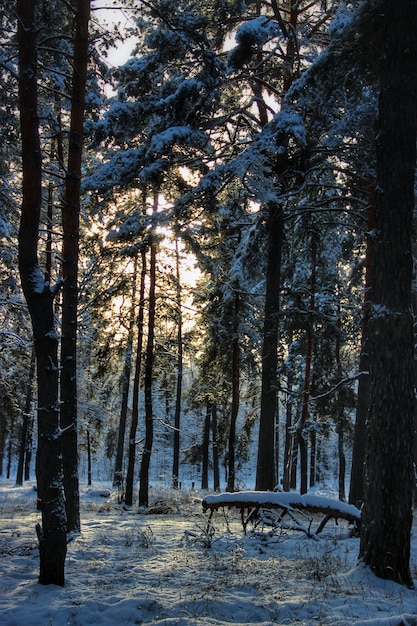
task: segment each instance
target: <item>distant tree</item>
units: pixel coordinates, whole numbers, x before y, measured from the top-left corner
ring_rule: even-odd
[[[26,397],[23,412],[23,416],[21,438],[17,473],[16,480],[16,485],[23,485],[24,475],[25,460],[30,439],[30,427],[32,419],[32,411],[33,393],[36,362],[34,349],[32,351],[27,386]]]
[[[121,378],[121,387],[122,393],[120,414],[116,455],[113,481],[113,485],[122,489],[123,483],[123,463],[125,444],[125,436],[127,420],[129,393],[131,386],[131,374],[133,359],[133,346],[137,304],[136,300],[137,286],[137,277],[136,273],[137,267],[137,259],[135,256],[133,271],[131,275],[131,298],[126,345],[123,370]]]
[[[360,376],[358,385],[355,428],[354,437],[349,495],[349,503],[353,504],[359,508],[362,506],[364,495],[364,474],[366,455],[366,445],[367,441],[366,428],[369,410],[371,382],[369,374],[368,322],[370,313],[371,275],[372,244],[371,237],[374,227],[375,211],[374,188],[374,181],[372,181],[367,212],[367,230],[365,262],[364,297],[361,330],[361,345],[359,367]]]
[[[133,503],[133,495],[134,473],[137,444],[136,440],[139,417],[139,402],[140,380],[142,369],[142,355],[144,335],[144,319],[145,297],[145,283],[147,271],[146,262],[146,249],[143,245],[141,249],[141,267],[138,310],[137,321],[137,333],[138,331],[135,359],[135,363],[133,384],[132,415],[129,438],[128,457],[128,462],[126,475],[125,498],[125,503],[130,507]]]
[[[183,334],[182,295],[178,238],[175,239],[175,273],[176,287],[175,292],[177,327],[177,375],[175,401],[174,430],[173,461],[172,472],[173,486],[176,490],[179,485],[179,470],[180,448],[181,403],[182,399],[183,377]]]
[[[145,355],[144,390],[145,404],[145,436],[140,469],[139,500],[139,506],[147,507],[149,503],[149,471],[152,452],[154,433],[153,394],[154,359],[155,327],[156,291],[156,272],[158,241],[155,229],[155,224],[153,224],[150,239],[149,279],[148,306],[148,324],[147,341]],[[159,206],[159,194],[155,190],[153,198],[153,219],[155,219]]]
[[[399,4],[393,0],[383,0],[375,3],[369,3],[370,11],[382,16],[383,53],[380,63],[380,88],[376,142],[377,175],[374,235],[372,241],[372,279],[370,313],[368,327],[370,354],[371,395],[369,416],[365,490],[360,547],[360,558],[378,576],[409,586],[413,585],[410,569],[410,535],[412,520],[413,483],[414,479],[413,464],[414,387],[413,374],[413,322],[411,308],[412,253],[411,231],[414,202],[414,187],[416,160],[417,110],[417,41],[415,37],[415,25],[417,21],[417,0],[406,0]]]
[[[217,414],[217,406],[214,402],[211,407],[211,417],[212,439],[212,446],[213,468],[213,488],[216,492],[220,490],[219,462],[218,439]]]
[[[201,449],[202,458],[201,490],[207,490],[209,486],[209,454],[210,432],[211,417],[212,405],[209,403],[207,403],[204,421],[203,430],[203,437]]]

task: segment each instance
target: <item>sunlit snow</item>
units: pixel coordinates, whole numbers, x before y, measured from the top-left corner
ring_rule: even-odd
[[[0,623],[9,626],[119,625],[144,624],[179,626],[240,624],[245,625],[295,624],[307,626],[313,624],[353,626],[366,625],[395,626],[417,624],[417,595],[414,591],[377,579],[357,563],[358,538],[347,538],[342,521],[338,527],[331,521],[320,539],[309,539],[302,533],[285,530],[257,529],[244,535],[237,514],[217,512],[213,517],[214,531],[207,527],[208,516],[203,513],[201,503],[203,494],[189,490],[173,492],[167,488],[152,489],[151,506],[157,504],[148,515],[135,509],[127,510],[117,501],[117,494],[105,483],[82,487],[82,534],[68,545],[65,588],[40,586],[37,582],[39,564],[35,533],[36,513],[36,494],[31,483],[23,487],[15,487],[14,482],[3,479],[0,484]],[[413,577],[417,576],[416,526],[414,527],[412,565]],[[331,496],[316,491],[317,496]]]

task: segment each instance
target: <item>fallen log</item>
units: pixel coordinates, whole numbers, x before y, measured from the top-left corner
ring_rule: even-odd
[[[343,502],[310,494],[301,495],[294,493],[251,491],[241,491],[243,492],[223,493],[206,496],[202,502],[203,509],[210,511],[210,521],[214,512],[221,508],[235,508],[240,510],[242,523],[245,533],[248,522],[254,519],[261,510],[276,510],[280,512],[277,522],[281,522],[284,516],[288,514],[295,523],[298,530],[302,530],[310,536],[320,534],[330,519],[344,519],[353,525],[355,532],[359,532],[361,516],[360,510],[354,506]],[[296,517],[296,512],[318,513],[324,516],[313,534],[310,530],[311,522],[308,528],[302,525]]]

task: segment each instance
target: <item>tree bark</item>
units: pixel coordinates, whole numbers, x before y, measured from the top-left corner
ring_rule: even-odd
[[[44,281],[38,262],[38,236],[42,198],[42,169],[38,114],[37,83],[37,47],[35,15],[36,3],[31,0],[17,0],[19,72],[19,98],[22,153],[22,207],[19,234],[19,269],[22,287],[32,321],[37,367],[38,397],[38,446],[36,467],[37,475],[38,497],[42,514],[42,526],[38,524],[37,531],[39,542],[40,564],[39,583],[64,585],[65,576],[64,572],[66,552],[66,514],[64,501],[58,394],[58,337],[55,327],[53,304],[55,294],[49,283]]]
[[[206,413],[204,421],[203,437],[202,450],[202,474],[201,487],[204,491],[208,489],[208,481],[209,459],[209,446],[210,430],[211,414],[212,406],[210,402],[208,402],[206,408]]]
[[[349,502],[360,508],[363,502],[364,486],[364,472],[366,456],[366,425],[368,417],[370,393],[369,358],[367,338],[371,280],[372,243],[370,234],[373,230],[375,221],[375,187],[373,183],[370,188],[367,218],[367,232],[365,262],[365,282],[361,338],[361,349],[359,365],[360,375],[358,386],[356,413],[352,459],[349,498]]]
[[[33,396],[33,389],[36,363],[34,347],[32,350],[29,372],[27,390],[26,392],[25,405],[23,413],[23,418],[18,466],[16,480],[16,485],[22,485],[24,476],[24,464],[27,447],[28,438],[30,421],[31,421],[31,415]]]
[[[310,316],[307,329],[307,340],[304,375],[301,416],[297,423],[296,429],[296,433],[300,454],[300,493],[303,494],[307,492],[308,476],[308,453],[307,442],[304,431],[304,427],[308,418],[308,407],[310,396],[310,391],[311,369],[313,349],[313,315],[315,307],[316,273],[316,256],[315,243],[313,240],[312,245],[312,266],[310,284],[310,304],[309,308]]]
[[[238,321],[239,309],[239,294],[236,292],[234,296],[234,314],[235,318],[233,331],[232,346],[232,400],[231,413],[228,442],[228,470],[227,491],[232,492],[235,490],[235,457],[236,435],[236,424],[238,415],[240,399],[240,371],[239,338],[239,325]]]
[[[142,352],[143,346],[144,324],[145,293],[146,265],[146,251],[144,247],[141,251],[141,274],[139,294],[139,308],[137,324],[138,330],[137,346],[135,362],[135,369],[133,385],[132,418],[129,439],[128,464],[126,478],[125,501],[126,505],[131,506],[133,503],[133,494],[134,472],[136,452],[136,436],[139,418],[139,402],[140,380],[142,365]]]
[[[311,430],[310,435],[310,452],[309,475],[309,487],[312,488],[316,485],[316,471],[317,449],[317,434],[315,430]]]
[[[176,260],[176,296],[177,318],[177,373],[176,396],[174,422],[173,464],[172,476],[173,488],[178,490],[179,478],[180,433],[181,407],[183,372],[183,350],[182,327],[182,308],[181,287],[180,274],[179,259],[178,238],[175,242]]]
[[[360,558],[378,576],[409,586],[413,584],[410,569],[410,534],[412,522],[413,475],[413,428],[414,406],[413,369],[413,323],[411,311],[412,251],[411,231],[414,202],[414,184],[416,157],[417,115],[417,41],[415,35],[415,25],[417,21],[417,0],[408,0],[398,3],[393,0],[384,0],[378,8],[384,17],[384,49],[381,64],[379,107],[376,141],[377,178],[375,226],[373,238],[373,260],[371,302],[368,332],[370,356],[371,396],[368,431],[368,443],[363,521],[360,544]]]
[[[292,394],[293,372],[289,368],[287,375],[287,384],[286,405],[285,409],[286,419],[284,453],[283,468],[283,477],[282,481],[283,489],[286,492],[290,491],[290,482],[292,459],[293,438],[292,427],[292,411],[293,401]],[[292,339],[292,335],[291,333],[289,344],[291,347]]]
[[[274,490],[276,473],[274,466],[275,419],[277,402],[278,326],[280,275],[281,271],[281,257],[283,234],[283,213],[280,204],[272,203],[268,206],[267,223],[268,242],[267,251],[266,295],[264,317],[262,360],[261,409],[259,429],[256,486],[256,490]]]
[[[284,232],[283,211],[282,206],[275,202],[269,202],[267,209],[268,213],[267,222],[268,241],[267,249],[266,294],[264,313],[262,360],[261,405],[256,480],[256,490],[269,490],[275,488],[277,473],[275,466],[275,427],[278,392],[277,388],[278,342],[278,334],[279,328],[278,319],[280,303],[279,295],[281,278],[281,268],[282,246]],[[298,51],[296,35],[299,14],[298,3],[290,3],[288,19],[290,29],[286,28],[282,20],[278,7],[274,7],[275,18],[279,21],[287,39],[287,48],[285,58],[282,94],[287,93],[298,73]],[[277,175],[283,174],[288,165],[288,154],[280,156],[276,165]],[[263,109],[258,106],[260,120],[264,119]]]
[[[87,482],[88,486],[92,486],[92,470],[91,449],[90,432],[88,428],[87,431]]]
[[[139,506],[147,507],[149,496],[149,471],[153,442],[153,411],[152,388],[154,353],[155,323],[156,291],[156,267],[157,245],[155,233],[151,232],[150,257],[149,280],[149,298],[148,331],[147,344],[145,358],[145,379],[144,384],[145,406],[145,439],[140,472],[139,501]],[[154,194],[154,216],[158,209],[158,193]]]
[[[293,437],[293,442],[291,456],[290,480],[290,489],[297,489],[297,481],[298,459],[299,455],[298,452],[299,446],[296,437]]]
[[[212,420],[211,418],[212,438],[213,462],[213,485],[214,491],[220,491],[220,482],[219,461],[218,438],[217,415],[217,407],[216,403],[212,403],[211,412]]]
[[[63,244],[62,251],[62,276],[63,280],[62,303],[61,367],[60,386],[60,418],[63,431],[62,440],[64,484],[68,532],[80,532],[80,504],[79,499],[77,415],[77,342],[79,227],[83,132],[88,56],[88,31],[90,12],[90,0],[77,0],[76,4],[71,103],[71,120],[70,124],[68,162],[65,180],[65,190],[62,207]]]
[[[344,436],[346,423],[345,416],[345,412],[344,393],[342,388],[339,388],[337,395],[337,407],[336,430],[338,441],[338,459],[339,463],[338,482],[339,499],[344,502],[346,498],[345,486],[346,468],[346,462]],[[335,354],[337,369],[338,382],[342,381],[343,375],[342,364],[340,352],[341,334],[342,328],[340,310],[340,299],[338,305],[338,328],[340,332],[337,334],[336,339]]]
[[[121,381],[122,385],[122,397],[119,423],[118,436],[113,483],[114,486],[122,487],[123,483],[123,459],[128,407],[128,403],[132,365],[133,347],[137,285],[136,271],[137,267],[137,260],[135,257],[131,293],[131,304],[127,342],[123,372]]]

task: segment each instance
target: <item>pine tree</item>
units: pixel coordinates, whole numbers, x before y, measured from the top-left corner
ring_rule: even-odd
[[[63,246],[62,253],[62,322],[60,392],[60,423],[63,430],[62,440],[63,458],[64,484],[68,532],[80,532],[80,523],[78,471],[77,359],[78,321],[78,275],[79,255],[81,178],[86,89],[89,40],[90,0],[77,0],[75,7],[75,22],[73,48],[73,69],[71,91],[71,116],[68,145],[68,161],[65,180],[65,190],[62,205]]]
[[[40,272],[38,257],[39,224],[42,200],[41,184],[42,180],[40,136],[37,113],[38,109],[36,20],[35,16],[36,4],[25,0],[17,0],[19,59],[19,95],[23,174],[23,195],[19,242],[19,267],[22,285],[32,321],[37,363],[38,397],[38,431],[37,476],[38,492],[42,513],[42,527],[38,524],[38,533],[40,553],[40,568],[39,583],[64,585],[64,567],[66,552],[66,516],[63,492],[63,483],[59,426],[58,381],[58,340],[53,309],[54,291],[44,280]]]
[[[147,341],[145,355],[144,390],[145,402],[145,437],[140,470],[139,499],[139,506],[147,507],[149,503],[149,472],[152,450],[154,434],[153,393],[154,353],[155,331],[156,285],[156,274],[157,250],[158,244],[155,231],[155,226],[153,225],[152,232],[150,236],[149,282],[148,309],[148,322]],[[157,191],[154,191],[153,204],[153,217],[155,217],[159,207],[159,196]]]
[[[380,70],[380,88],[376,145],[377,179],[375,206],[375,229],[372,243],[373,251],[371,302],[368,332],[370,355],[371,396],[369,417],[365,491],[361,534],[360,557],[376,575],[409,586],[413,585],[410,569],[410,533],[412,521],[413,478],[413,433],[414,411],[413,374],[413,323],[410,309],[411,301],[412,259],[411,228],[414,203],[414,183],[416,159],[417,110],[417,49],[414,26],[417,21],[417,1],[411,0],[399,4],[390,0],[373,3],[370,9],[383,15],[383,53]]]

